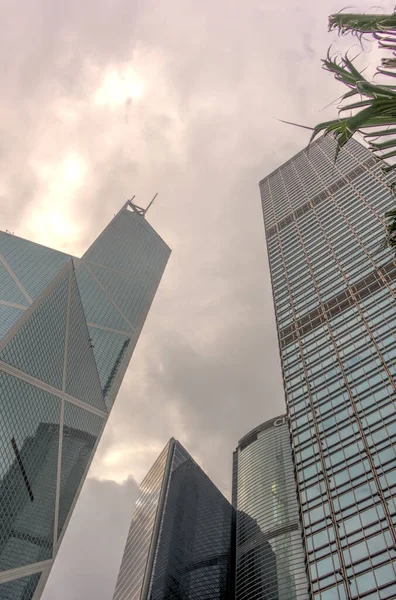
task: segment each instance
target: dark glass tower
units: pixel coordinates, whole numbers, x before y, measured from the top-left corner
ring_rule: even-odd
[[[396,443],[395,379],[396,371],[396,264],[388,250],[379,250],[383,234],[382,215],[395,202],[388,187],[396,177],[383,175],[368,150],[353,139],[343,148],[334,166],[335,142],[330,136],[319,139],[260,182],[286,400],[290,423],[312,598],[316,600],[371,598],[396,598]]]
[[[128,201],[81,259],[76,258],[0,231],[0,600],[39,600],[97,445],[171,251],[145,219],[145,211]]]
[[[234,511],[230,504],[178,441],[172,438],[142,482],[125,548],[113,600],[230,600],[234,599],[232,568],[232,542]]]
[[[308,600],[309,596],[307,579],[306,575],[297,497],[288,422],[284,415],[266,422],[255,428],[241,439],[234,454],[233,467],[233,502],[237,512],[236,543],[236,600]]]

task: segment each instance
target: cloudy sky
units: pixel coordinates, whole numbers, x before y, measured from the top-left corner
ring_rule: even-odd
[[[336,35],[327,33],[327,16],[348,4],[343,0],[228,0],[83,0],[2,1],[0,128],[0,228],[79,256],[132,194],[144,206],[157,191],[159,195],[147,218],[174,250],[45,591],[44,600],[111,600],[138,484],[170,436],[178,437],[227,496],[230,492],[231,454],[239,438],[255,425],[284,411],[274,319],[258,187],[259,180],[307,144],[309,132],[283,125],[276,117],[310,125],[335,115],[335,108],[322,109],[343,92],[319,64]],[[359,0],[356,10],[370,9],[373,0]],[[394,3],[375,1],[390,12]]]

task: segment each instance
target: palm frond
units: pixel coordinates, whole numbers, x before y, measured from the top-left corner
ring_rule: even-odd
[[[303,125],[288,121],[280,119],[276,119],[279,121],[286,124],[292,125],[297,127],[306,129],[311,130],[313,130],[313,128],[308,126]]]
[[[377,70],[378,73],[384,75],[392,77],[396,77],[396,73],[391,72],[383,69],[384,68],[378,67]]]
[[[396,12],[390,15],[358,14],[338,13],[329,16],[329,31],[337,30],[340,35],[344,35],[348,33],[359,36],[366,33],[384,32],[388,32],[396,29]]]
[[[311,141],[320,133],[333,134],[337,142],[335,160],[340,150],[357,131],[363,135],[373,156],[381,165],[384,172],[388,172],[396,168],[396,85],[377,84],[368,81],[354,65],[347,55],[335,58],[330,56],[330,48],[326,57],[322,62],[323,68],[332,73],[336,80],[344,84],[347,90],[341,98],[339,109],[339,115],[351,110],[351,116],[320,123],[313,130]],[[357,36],[361,43],[363,35],[371,34],[381,50],[390,51],[393,56],[382,58],[375,74],[391,78],[396,78],[396,9],[391,15],[356,14],[338,13],[329,17],[329,31],[337,30],[340,35],[351,34]],[[396,250],[396,209],[391,209],[384,215],[386,234],[383,246]],[[346,102],[357,94],[361,99],[354,102]],[[396,183],[390,185],[392,193],[396,193]]]
[[[352,60],[347,54],[343,56],[331,56],[331,46],[321,64],[323,68],[333,74],[335,79],[347,87],[347,91],[340,97],[339,114],[338,118],[320,123],[313,128],[286,121],[281,121],[300,127],[312,130],[309,146],[319,134],[332,135],[336,141],[335,162],[342,147],[357,133],[362,134],[373,156],[381,166],[383,173],[396,169],[396,160],[388,160],[396,158],[396,85],[371,82],[354,65],[355,56]],[[382,58],[381,63],[377,68],[376,74],[392,78],[396,78],[396,9],[391,15],[356,14],[338,13],[329,17],[329,31],[336,30],[341,36],[349,33],[357,36],[361,43],[363,35],[370,34],[377,41],[380,49],[393,52],[391,57]],[[386,234],[384,246],[396,249],[396,210],[392,209],[384,215]],[[396,193],[396,183],[387,185],[394,195]],[[358,95],[361,100],[346,102]],[[340,116],[346,112],[352,113],[346,117]]]
[[[391,129],[386,129],[378,131],[371,133],[365,133],[365,137],[367,141],[371,138],[375,138],[384,137],[396,134],[396,128],[389,128]]]
[[[363,76],[354,66],[347,56],[340,58],[338,62],[337,62],[336,58],[331,57],[329,53],[330,49],[329,50],[326,59],[322,59],[323,68],[333,74],[337,80],[343,83],[354,90],[356,94],[356,82],[364,82],[369,83]]]
[[[369,147],[374,151],[389,149],[389,148],[396,147],[396,140],[391,139],[393,140],[382,142],[369,142]]]

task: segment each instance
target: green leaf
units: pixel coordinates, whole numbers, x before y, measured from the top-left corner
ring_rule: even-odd
[[[394,147],[396,147],[396,138],[392,140],[378,143],[372,142],[369,143],[370,149],[372,149],[376,151],[378,150],[382,150]]]
[[[374,97],[396,98],[396,92],[393,88],[396,86],[386,86],[374,84],[366,81],[360,81],[356,83],[357,90],[363,95]]]
[[[329,16],[329,31],[337,29],[340,34],[351,33],[355,34],[372,33],[375,31],[387,32],[396,29],[396,13],[390,15],[384,14],[380,15],[376,14],[369,15],[365,14],[359,14],[337,13]]]
[[[381,158],[381,160],[385,160],[392,157],[396,156],[396,150],[393,151],[382,155],[378,158]],[[392,168],[396,167],[396,165],[389,165],[393,167]]]
[[[339,110],[339,112],[341,112],[363,107],[372,105],[372,100],[370,99],[371,100],[366,100],[351,104],[344,106],[342,106]]]
[[[358,94],[359,93],[357,89],[351,89],[351,90],[342,96],[342,101],[343,101],[348,98]]]
[[[386,129],[382,130],[372,133],[367,133],[365,134],[365,138],[379,137],[383,137],[396,134],[396,128],[389,128],[391,129]]]
[[[377,70],[378,73],[388,76],[392,77],[396,77],[396,73],[394,73],[390,71],[388,71],[380,67],[378,67]]]
[[[343,62],[346,67],[355,78],[358,82],[359,80],[363,81],[367,81],[366,79],[362,77],[362,75],[355,67],[352,62],[348,57],[346,54],[344,58],[343,56]]]

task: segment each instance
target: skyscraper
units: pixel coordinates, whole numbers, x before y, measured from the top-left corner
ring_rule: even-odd
[[[384,175],[366,148],[352,140],[345,146],[334,165],[335,141],[329,136],[319,139],[260,182],[263,209],[287,408],[291,423],[293,449],[312,597],[317,600],[396,597],[396,452],[395,376],[396,372],[396,264],[388,250],[379,249],[383,234],[382,215],[395,202],[388,186],[396,180],[394,175]]]
[[[309,597],[302,542],[302,537],[288,422],[285,416],[270,420],[253,429],[240,440],[233,459],[233,505],[237,509],[236,530],[236,600],[308,600]]]
[[[0,599],[5,600],[38,600],[49,573],[75,503],[168,259],[170,250],[145,219],[145,211],[128,201],[80,260],[76,258],[0,231]]]
[[[234,511],[231,505],[178,441],[172,438],[168,443],[142,482],[123,556],[113,600],[233,600],[232,550]]]

